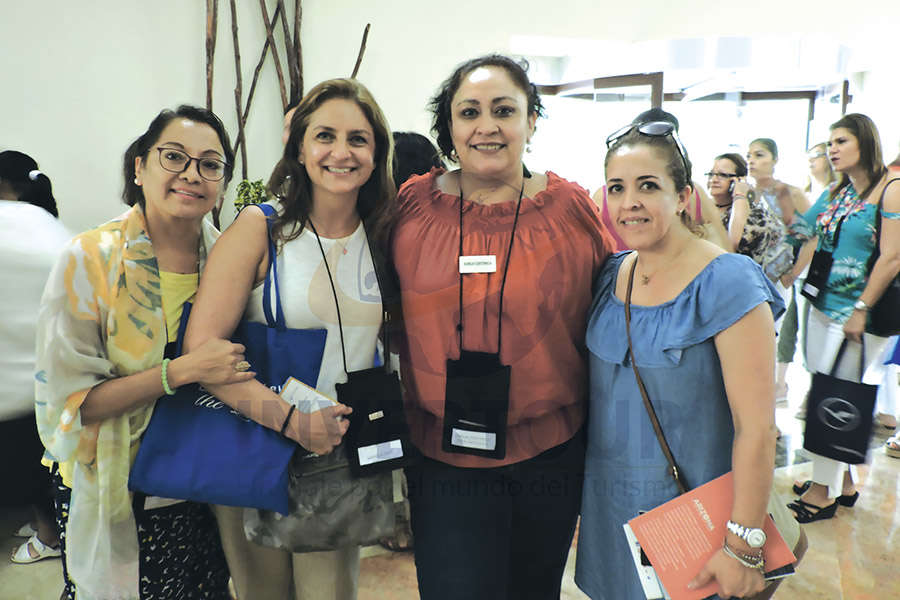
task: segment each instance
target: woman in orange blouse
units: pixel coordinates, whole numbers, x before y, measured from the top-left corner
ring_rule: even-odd
[[[581,430],[585,419],[587,379],[584,333],[593,277],[612,247],[594,204],[583,189],[551,173],[530,173],[521,160],[543,107],[521,64],[501,55],[488,55],[461,64],[432,98],[433,129],[444,157],[460,166],[452,172],[437,168],[406,183],[401,190],[392,250],[401,288],[406,335],[401,360],[412,439],[426,457],[422,465],[407,471],[420,593],[423,599],[557,598],[579,508],[584,452]]]

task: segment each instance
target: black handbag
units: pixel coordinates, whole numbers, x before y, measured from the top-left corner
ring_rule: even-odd
[[[859,382],[836,378],[835,373],[849,342],[846,337],[841,344],[829,374],[817,373],[813,375],[807,401],[807,411],[803,448],[819,455],[850,464],[862,464],[865,460],[872,434],[873,416],[878,386],[861,383],[865,362],[865,345],[861,350],[859,368]]]
[[[869,320],[867,332],[884,337],[889,337],[900,333],[900,274],[897,274],[889,284],[887,288],[878,300],[869,311]],[[880,255],[880,245],[883,205],[885,193],[888,186],[899,179],[895,179],[890,181],[885,185],[877,206],[875,225],[875,236],[876,244],[868,264],[869,275]]]

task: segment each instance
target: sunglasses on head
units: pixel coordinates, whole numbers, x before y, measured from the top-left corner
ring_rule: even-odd
[[[687,161],[686,154],[686,150],[681,142],[674,124],[666,121],[652,121],[636,124],[630,124],[623,127],[611,134],[606,140],[607,150],[620,139],[636,129],[639,134],[651,137],[663,137],[670,136],[674,141],[685,169],[686,177],[691,173]]]

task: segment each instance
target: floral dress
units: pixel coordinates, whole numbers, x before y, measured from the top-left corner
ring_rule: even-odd
[[[786,240],[786,230],[780,217],[764,199],[758,199],[750,205],[750,210],[736,252],[748,256],[761,266],[769,279],[774,282],[791,269],[793,261],[793,252]],[[721,214],[723,224],[727,231],[732,214],[733,205],[729,205]]]

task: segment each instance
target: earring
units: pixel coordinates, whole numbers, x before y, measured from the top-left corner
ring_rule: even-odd
[[[459,161],[458,160],[458,156],[457,152],[455,148],[452,148],[450,152],[450,159],[455,162]]]
[[[134,184],[139,186],[141,185],[137,177],[135,175],[134,181],[133,179]]]

